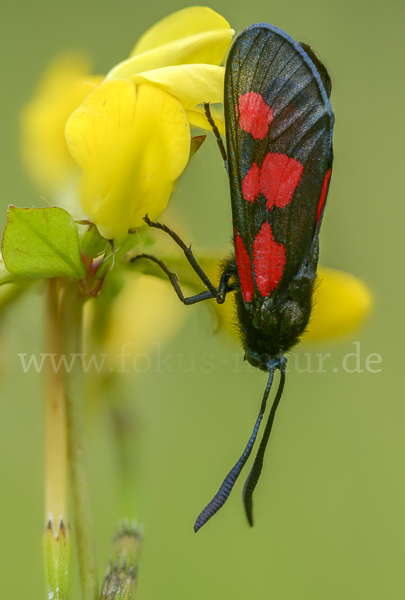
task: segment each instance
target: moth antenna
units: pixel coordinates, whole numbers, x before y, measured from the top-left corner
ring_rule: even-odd
[[[271,432],[276,412],[283,392],[285,381],[285,367],[283,364],[280,368],[281,376],[276,396],[274,400],[257,454],[251,469],[244,485],[242,496],[246,515],[250,526],[253,526],[253,501],[252,496],[261,474],[263,465],[264,456]]]
[[[251,452],[257,436],[258,430],[266,408],[266,405],[272,384],[275,369],[271,369],[269,375],[267,385],[265,390],[260,409],[252,434],[242,455],[238,461],[225,478],[217,493],[211,501],[203,510],[196,519],[194,526],[194,531],[196,532],[222,507],[228,498],[237,479]]]

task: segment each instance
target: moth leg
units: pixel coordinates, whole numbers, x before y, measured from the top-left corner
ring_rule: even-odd
[[[224,164],[226,170],[228,173],[228,163],[226,151],[219,131],[211,114],[209,103],[204,103],[204,108],[206,117],[209,123],[216,138],[217,142]]]
[[[218,303],[224,302],[226,292],[221,287],[218,289],[214,286],[204,271],[198,263],[193,254],[191,248],[187,246],[181,238],[172,230],[164,224],[150,221],[150,220],[147,214],[144,219],[148,226],[159,229],[167,233],[183,251],[189,263],[198,276],[208,289],[212,295],[206,297],[214,297]],[[229,282],[230,277],[228,279]]]
[[[213,298],[213,295],[209,289],[205,291],[196,295],[189,297],[185,297],[182,291],[180,284],[179,279],[176,273],[172,272],[166,264],[155,256],[148,254],[140,254],[130,259],[131,264],[132,263],[140,259],[147,259],[152,261],[160,267],[165,273],[168,277],[170,282],[178,297],[180,301],[186,305],[192,304],[208,299]]]
[[[234,273],[228,270],[224,270],[221,275],[221,276],[218,288],[218,296],[216,299],[218,304],[221,304],[225,301],[226,295],[229,292],[236,291],[236,285],[228,283],[232,277],[233,277]]]
[[[233,291],[233,287],[229,285],[229,279],[231,278],[232,274],[225,272],[221,275],[220,283],[218,289],[214,288],[215,296],[211,290],[206,290],[198,294],[189,297],[185,297],[181,288],[179,279],[176,273],[172,272],[164,262],[151,254],[139,254],[130,259],[131,264],[132,263],[140,259],[146,259],[150,260],[159,266],[164,271],[168,278],[180,301],[186,305],[194,304],[207,299],[215,298],[219,304],[224,303],[227,291]]]

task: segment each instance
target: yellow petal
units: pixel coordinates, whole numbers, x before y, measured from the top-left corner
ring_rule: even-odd
[[[218,29],[230,29],[229,23],[221,16],[208,7],[201,7],[197,6],[180,10],[162,19],[143,34],[131,52],[131,56],[141,53],[182,38],[208,31]]]
[[[186,111],[189,121],[191,127],[195,127],[200,128],[206,130],[212,129],[207,120],[203,106],[199,105],[192,110],[188,110]],[[214,107],[210,106],[211,115],[220,133],[223,134],[225,133],[225,123],[224,118],[223,111],[214,109]]]
[[[22,154],[28,171],[40,189],[44,192],[54,192],[66,183],[75,172],[77,168],[69,153],[64,136],[65,125],[70,115],[83,101],[86,97],[102,80],[101,76],[90,75],[90,67],[86,58],[82,56],[69,54],[58,57],[47,70],[34,98],[24,109],[21,116],[22,140]]]
[[[183,65],[163,68],[141,73],[130,78],[137,84],[145,81],[156,83],[168,92],[177,97],[186,109],[191,109],[203,102],[219,103],[223,101],[224,75],[224,68],[219,66],[199,64]]]
[[[318,267],[318,287],[316,288],[314,308],[308,330],[303,337],[304,341],[328,339],[347,334],[357,328],[369,314],[372,307],[372,295],[364,283],[349,273],[323,267]]]
[[[108,239],[119,239],[126,235],[128,229],[142,225],[145,214],[149,213],[151,219],[155,219],[165,207],[173,187],[173,183],[187,165],[190,149],[190,132],[186,113],[178,100],[157,86],[146,84],[135,86],[130,80],[115,80],[104,83],[95,90],[69,119],[66,129],[66,137],[71,154],[83,169],[80,185],[80,199],[84,211],[97,226],[101,234]]]
[[[115,141],[116,137],[127,140],[129,132],[133,126],[136,101],[136,87],[129,80],[104,83],[94,90],[82,104],[70,117],[66,126],[66,137],[69,150],[74,159],[85,170],[97,154],[102,152],[109,141]]]
[[[222,29],[200,33],[196,35],[187,37],[167,44],[161,45],[156,48],[134,56],[116,65],[106,76],[106,80],[128,78],[139,73],[169,66],[175,66],[183,64],[204,63],[209,64],[220,65],[224,58],[231,42],[233,30],[227,29]]]

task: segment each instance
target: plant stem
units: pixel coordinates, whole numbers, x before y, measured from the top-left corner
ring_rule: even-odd
[[[63,371],[53,369],[50,363],[46,376],[46,472],[45,476],[46,494],[45,514],[47,522],[51,520],[54,524],[56,531],[61,520],[66,524],[67,520],[67,463],[66,440],[66,420],[64,398],[64,386]],[[56,279],[49,279],[48,308],[47,314],[48,320],[48,353],[55,355],[55,364],[59,363],[61,356],[61,346],[62,340],[61,329],[58,314],[58,283]]]
[[[63,371],[54,369],[50,363],[46,373],[45,405],[46,427],[45,448],[46,452],[45,481],[45,506],[46,528],[44,534],[44,552],[46,579],[46,597],[56,600],[65,600],[69,597],[70,535],[67,514],[67,461],[66,438],[66,419],[64,397],[64,388]],[[61,356],[62,333],[59,317],[59,307],[58,296],[59,288],[57,279],[50,279],[48,284],[47,337],[48,352],[55,356],[55,364],[59,363]]]
[[[85,298],[81,296],[77,285],[72,282],[66,282],[61,305],[61,316],[63,323],[63,350],[67,363],[71,365],[70,372],[65,372],[65,389],[67,428],[67,442],[76,535],[82,594],[82,600],[98,600],[98,593],[96,564],[90,504],[85,459],[85,448],[83,394],[82,376],[83,372],[80,356],[82,352],[82,311]]]

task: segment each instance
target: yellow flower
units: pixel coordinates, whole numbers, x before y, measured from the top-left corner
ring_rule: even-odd
[[[222,103],[223,95],[224,68],[220,66],[226,55],[234,32],[224,18],[207,7],[190,7],[172,14],[158,22],[141,37],[130,54],[130,58],[116,65],[106,76],[106,80],[128,78],[136,82],[149,81],[159,85],[164,89],[179,98],[186,110],[190,125],[205,128],[207,124],[202,105],[203,102]],[[224,132],[223,118],[219,110],[214,106],[212,112],[220,131]]]
[[[34,97],[24,109],[21,116],[22,144],[22,155],[28,172],[38,186],[42,193],[54,193],[60,190],[74,176],[78,176],[78,169],[68,150],[64,134],[66,122],[70,115],[103,78],[95,75],[90,75],[90,67],[86,58],[82,56],[67,54],[56,59],[46,71]]]
[[[372,296],[365,284],[359,279],[348,273],[341,271],[320,266],[318,270],[318,285],[314,294],[315,302],[310,322],[306,332],[303,337],[303,341],[316,341],[345,335],[356,329],[370,313],[372,306]]]
[[[217,66],[224,58],[233,33],[224,19],[208,8],[195,7],[180,11],[164,19],[153,27],[141,38],[129,59],[118,65],[108,74],[104,83],[94,90],[71,116],[66,127],[66,138],[70,152],[82,169],[79,193],[84,212],[96,225],[101,235],[109,239],[122,240],[129,230],[141,226],[146,212],[153,220],[163,211],[170,196],[174,183],[186,166],[190,155],[190,125],[202,123],[199,105],[203,102],[222,103],[224,67]]]
[[[131,80],[117,80],[104,83],[94,90],[85,101],[71,116],[66,127],[66,137],[71,154],[83,170],[79,188],[80,199],[84,212],[96,225],[101,234],[108,239],[120,239],[127,235],[128,230],[143,224],[143,218],[147,212],[153,220],[165,207],[173,187],[173,183],[187,165],[190,149],[190,131],[185,111],[178,100],[158,87],[147,84],[136,86]]]

